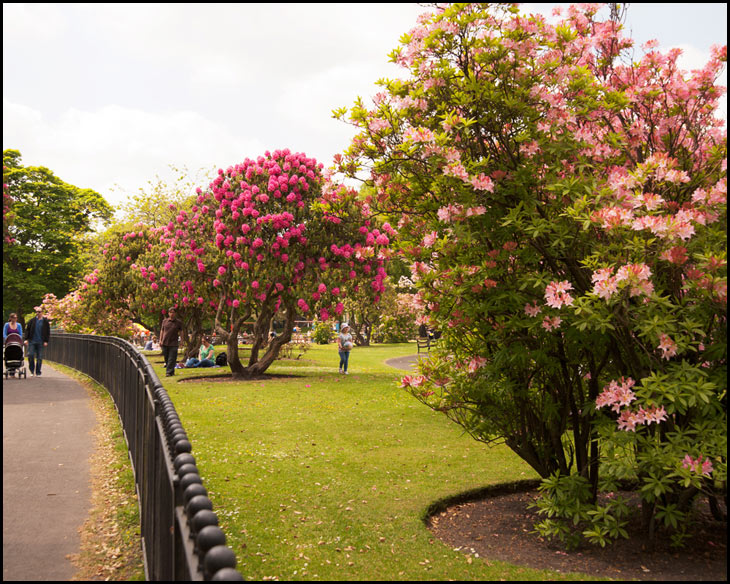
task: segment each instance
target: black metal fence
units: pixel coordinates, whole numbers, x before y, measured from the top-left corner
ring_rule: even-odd
[[[128,342],[118,338],[56,332],[46,350],[46,358],[80,371],[104,386],[112,396],[121,420],[133,468],[140,510],[142,542],[147,580],[243,580],[237,570],[235,553],[225,545],[226,540],[191,453],[192,446],[170,399],[146,357]]]

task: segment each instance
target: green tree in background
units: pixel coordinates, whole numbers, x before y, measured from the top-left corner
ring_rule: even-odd
[[[85,271],[84,258],[88,236],[100,222],[105,223],[111,219],[114,210],[99,193],[67,184],[45,167],[22,166],[20,151],[10,149],[3,152],[4,189],[11,198],[12,223],[7,226],[8,234],[3,243],[3,313],[17,312],[19,316],[32,312],[33,307],[40,304],[45,294],[50,292],[60,298],[74,288]]]

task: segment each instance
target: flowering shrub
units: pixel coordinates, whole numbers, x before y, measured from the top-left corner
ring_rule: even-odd
[[[44,295],[41,305],[45,315],[60,329],[66,332],[75,333],[104,335],[130,339],[134,334],[130,311],[111,308],[97,301],[88,303],[89,299],[81,290],[77,289],[69,293],[59,300],[51,293]]]
[[[349,111],[349,121],[361,129],[348,150],[335,161],[342,172],[353,175],[369,169],[373,208],[399,218],[400,252],[411,262],[418,303],[427,312],[431,327],[444,331],[439,350],[401,383],[413,396],[463,426],[475,438],[484,442],[503,441],[552,485],[544,492],[575,491],[595,506],[582,535],[600,544],[622,534],[620,506],[599,504],[599,488],[613,489],[620,480],[638,482],[648,531],[653,534],[656,523],[681,530],[696,495],[726,492],[726,134],[714,113],[723,90],[714,84],[726,61],[726,47],[714,47],[707,66],[687,74],[677,67],[678,50],[662,54],[649,45],[639,61],[622,60],[622,52],[633,45],[615,21],[598,19],[596,4],[569,8],[554,26],[538,15],[522,16],[515,6],[454,3],[423,16],[391,58],[410,72],[406,80],[384,81],[371,109],[359,102]],[[571,514],[554,513],[541,526],[545,535],[562,534],[559,524]],[[574,476],[586,481],[579,489]]]

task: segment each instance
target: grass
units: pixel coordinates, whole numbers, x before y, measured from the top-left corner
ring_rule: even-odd
[[[315,345],[299,360],[278,360],[267,372],[269,379],[245,381],[184,381],[188,378],[227,373],[228,368],[179,370],[173,378],[165,378],[160,356],[152,354],[151,360],[170,395],[193,444],[193,454],[228,540],[238,559],[238,569],[246,579],[313,580],[498,580],[567,579],[565,574],[518,567],[500,562],[477,561],[435,539],[422,521],[428,508],[433,502],[473,489],[537,476],[533,471],[506,447],[489,448],[473,440],[445,418],[420,404],[397,385],[403,373],[383,363],[386,359],[415,353],[415,343],[355,348],[350,359],[350,376],[337,373],[339,359],[335,345]]]

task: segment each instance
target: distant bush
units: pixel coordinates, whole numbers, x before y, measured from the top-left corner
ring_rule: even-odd
[[[320,344],[327,344],[331,341],[332,337],[332,324],[329,322],[320,322],[316,324],[316,326],[312,338],[315,343]]]

